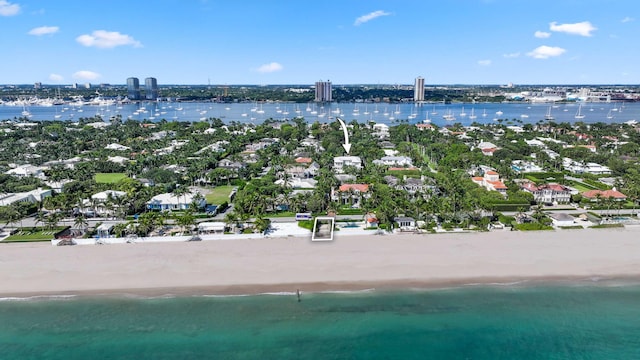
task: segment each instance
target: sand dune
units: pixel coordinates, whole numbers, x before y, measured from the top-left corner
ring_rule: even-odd
[[[1,244],[0,249],[1,296],[82,293],[93,294],[136,293],[140,294],[191,293],[251,293],[277,291],[353,290],[370,288],[439,286],[452,283],[507,282],[516,280],[640,276],[640,228],[607,230],[601,229],[519,232],[497,231],[491,233],[364,236],[337,236],[332,243],[312,243],[309,238],[279,238],[177,243],[133,244],[94,246],[55,247],[43,244]]]

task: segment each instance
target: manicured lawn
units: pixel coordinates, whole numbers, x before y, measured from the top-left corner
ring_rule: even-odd
[[[222,204],[224,202],[229,202],[229,195],[234,187],[235,186],[229,185],[222,186],[217,186],[208,194],[205,197],[207,204],[211,204],[218,205]]]
[[[35,230],[31,228],[24,228],[15,234],[10,236],[1,242],[30,242],[49,241],[54,238],[54,234],[64,229],[66,227],[59,227],[51,230],[39,228]]]
[[[590,190],[592,189],[588,187],[583,185],[582,183],[577,183],[579,182],[572,181],[570,185],[572,187],[573,187],[582,193],[583,192],[585,192]]]
[[[127,175],[123,173],[96,173],[94,177],[95,181],[98,183],[115,183],[127,177]]]

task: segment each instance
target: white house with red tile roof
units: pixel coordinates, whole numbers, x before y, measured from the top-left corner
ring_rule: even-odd
[[[355,208],[360,208],[361,199],[370,197],[368,184],[342,184],[337,190],[333,188],[331,192],[331,199],[334,201],[339,201],[341,205],[351,204]]]
[[[590,190],[582,193],[583,197],[591,200],[592,201],[597,201],[598,197],[601,199],[612,198],[617,201],[624,201],[628,198],[626,195],[618,191],[615,188],[610,190]]]
[[[557,183],[543,184],[538,186],[532,182],[526,182],[520,185],[521,189],[530,193],[533,194],[534,200],[538,203],[549,203],[560,204],[569,203],[571,198],[571,190],[567,187]]]
[[[485,172],[483,177],[472,177],[472,181],[477,184],[485,188],[489,191],[497,191],[506,197],[507,186],[499,179],[499,174],[494,171],[490,170]]]

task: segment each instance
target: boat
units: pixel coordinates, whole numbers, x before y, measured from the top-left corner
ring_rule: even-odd
[[[464,106],[463,108],[462,106],[461,111],[459,114],[460,117],[466,117],[467,115],[467,114],[464,110]]]
[[[495,114],[499,116],[503,115],[503,112],[500,110],[498,110]]]
[[[260,114],[264,114],[265,111],[263,110],[262,105],[263,104],[260,104],[260,108],[256,110],[256,113]]]
[[[432,115],[437,115],[437,112],[434,104],[431,114]]]
[[[396,111],[395,109],[394,114],[400,114],[400,112],[399,105],[396,105]]]
[[[477,115],[475,115],[474,110],[474,109],[473,107],[469,116],[469,119],[476,119],[477,117]]]
[[[548,107],[547,113],[545,114],[544,119],[547,120],[555,120],[555,119],[551,114],[551,108],[553,107]]]
[[[483,112],[482,117],[487,117],[486,109],[483,109]]]
[[[582,119],[586,116],[585,115],[581,113],[582,104],[580,104],[577,111],[575,116],[573,116],[577,119]]]
[[[614,117],[612,113],[612,109],[610,109],[607,114],[606,117],[608,119],[613,119]]]
[[[527,114],[521,114],[520,117],[523,118],[529,118],[529,115]]]
[[[443,115],[443,119],[448,121],[452,121],[456,120],[455,116],[452,114],[450,109],[449,109],[446,114]]]

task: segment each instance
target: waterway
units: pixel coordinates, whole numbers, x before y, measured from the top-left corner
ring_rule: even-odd
[[[313,103],[306,104],[282,103],[234,103],[230,104],[201,102],[177,103],[163,102],[136,103],[106,106],[86,105],[76,107],[68,105],[17,107],[19,106],[0,106],[0,120],[15,120],[23,117],[22,112],[26,110],[30,113],[29,119],[34,121],[65,120],[77,121],[81,118],[88,118],[99,116],[106,121],[120,114],[123,120],[130,119],[141,121],[205,121],[211,118],[219,118],[226,122],[261,123],[267,119],[285,120],[301,117],[310,123],[315,121],[330,122],[339,117],[346,121],[373,122],[391,125],[401,122],[417,123],[430,122],[439,126],[457,123],[469,125],[475,122],[483,124],[497,122],[499,118],[506,121],[536,124],[550,113],[556,122],[576,122],[593,123],[598,122],[621,123],[633,120],[640,120],[640,103],[586,103],[581,106],[575,103],[561,104],[497,103],[415,104],[411,103],[399,104],[330,103],[321,105]],[[450,115],[454,120],[445,120],[444,115]],[[579,111],[583,118],[577,117]]]

